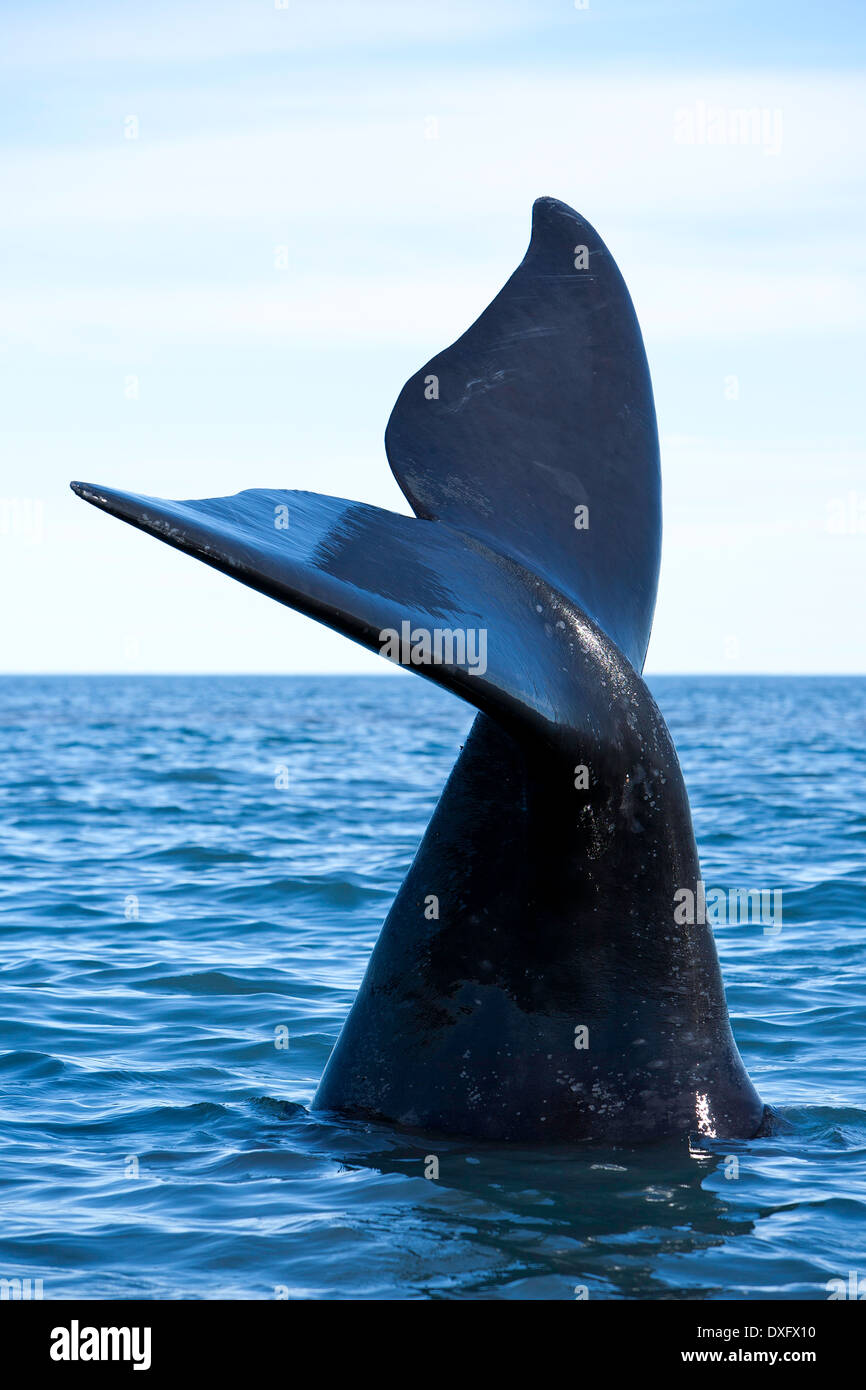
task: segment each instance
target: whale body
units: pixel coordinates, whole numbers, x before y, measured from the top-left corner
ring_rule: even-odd
[[[548,197],[535,202],[529,251],[504,288],[467,332],[405,383],[386,431],[386,455],[415,517],[309,492],[257,489],[226,498],[173,502],[76,482],[71,486],[85,500],[456,692],[479,712],[387,920],[315,1096],[315,1107],[421,1129],[496,1141],[632,1143],[681,1135],[746,1139],[759,1131],[765,1114],[733,1040],[711,927],[676,908],[702,881],[687,795],[671,736],[641,675],[655,605],[661,538],[659,449],[649,369],[631,299],[609,251],[589,223],[565,204]]]

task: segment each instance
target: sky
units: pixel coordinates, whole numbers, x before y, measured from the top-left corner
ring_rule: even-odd
[[[715,0],[436,0],[176,0],[138,5],[4,1],[0,7],[0,577],[3,594],[0,672],[388,672],[387,662],[85,505],[67,490],[73,478],[165,497],[217,496],[252,487],[302,487],[408,512],[384,458],[383,431],[403,381],[471,324],[524,256],[534,198],[551,194],[578,208],[599,230],[626,277],[642,327],[655,389],[662,453],[664,528],[662,570],[647,672],[866,672],[866,430],[863,423],[866,316],[866,10],[861,3]]]

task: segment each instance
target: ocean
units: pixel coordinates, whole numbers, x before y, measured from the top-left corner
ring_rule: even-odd
[[[404,673],[365,677],[7,677],[0,679],[0,934],[0,1280],[30,1280],[31,1296],[50,1298],[826,1300],[840,1281],[866,1295],[866,798],[866,678],[666,677],[648,681],[679,747],[708,889],[780,892],[780,923],[722,921],[716,929],[734,1034],[759,1094],[779,1115],[775,1133],[749,1142],[666,1143],[642,1148],[518,1149],[425,1137],[311,1112],[308,1107],[383,920],[474,715],[453,696]],[[439,1180],[423,1176],[430,1151],[439,1157]]]

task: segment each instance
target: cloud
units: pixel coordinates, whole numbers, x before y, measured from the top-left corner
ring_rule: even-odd
[[[726,669],[728,635],[750,669],[840,669],[861,664],[862,537],[828,534],[826,508],[833,499],[866,492],[866,460],[818,438],[790,435],[861,430],[851,341],[866,325],[863,245],[866,89],[857,73],[758,66],[744,44],[741,66],[714,69],[712,54],[737,48],[721,9],[697,26],[687,62],[674,62],[661,24],[641,61],[621,57],[619,40],[592,46],[606,25],[621,35],[635,13],[623,4],[578,15],[568,4],[358,4],[295,1],[92,7],[82,15],[59,3],[6,19],[7,121],[0,155],[6,455],[17,460],[15,493],[44,499],[50,564],[44,547],[0,548],[9,586],[29,596],[18,613],[3,661],[17,667],[117,666],[120,633],[140,627],[144,663],[169,669],[320,669],[347,665],[348,644],[93,514],[65,493],[71,473],[172,496],[228,492],[273,480],[401,506],[382,455],[381,430],[401,381],[433,353],[460,335],[515,269],[529,236],[530,202],[541,193],[575,204],[602,231],[632,291],[649,350],[662,420],[707,436],[664,440],[665,560],[651,661],[656,669]],[[682,7],[642,6],[648,30],[663,19],[674,48],[682,38]],[[725,372],[740,373],[742,392],[735,406],[722,399]],[[123,373],[142,371],[142,399],[127,402]],[[138,139],[125,139],[124,119],[138,117]]]
[[[595,215],[656,228],[660,240],[693,233],[696,223],[761,230],[758,216],[775,231],[792,215],[813,239],[831,230],[822,219],[825,206],[853,217],[861,200],[866,136],[866,92],[858,78],[812,72],[794,77],[765,73],[646,78],[550,74],[469,67],[464,72],[443,68],[434,80],[395,79],[385,69],[372,110],[353,80],[293,73],[290,109],[271,99],[286,90],[284,74],[238,95],[214,127],[209,103],[207,129],[190,131],[197,95],[137,90],[134,110],[118,105],[114,137],[91,146],[7,149],[2,158],[4,227],[24,227],[48,221],[67,227],[81,221],[120,224],[186,219],[228,221],[285,217],[289,228],[339,223],[345,239],[358,227],[440,229],[484,217],[523,216],[529,202],[544,191],[565,198]],[[677,141],[677,113],[701,105],[710,110],[780,112],[783,134],[778,155],[759,144],[682,144]],[[124,139],[124,118],[133,113],[139,120],[139,139]],[[171,108],[181,101],[184,114],[171,135]]]
[[[423,321],[427,341],[439,347],[464,329],[510,274],[526,243],[531,200],[545,191],[572,201],[599,225],[622,267],[652,342],[853,331],[866,320],[866,268],[859,238],[862,178],[851,170],[866,168],[866,95],[853,77],[817,73],[567,78],[507,70],[445,70],[431,85],[385,75],[374,106],[357,104],[352,87],[319,91],[300,73],[291,111],[269,105],[267,84],[256,105],[273,124],[247,129],[234,102],[229,120],[241,130],[151,138],[146,100],[141,105],[139,139],[125,140],[119,111],[115,138],[97,147],[8,150],[0,162],[5,193],[0,226],[21,248],[6,312],[10,341],[43,345],[52,354],[73,348],[79,329],[98,352],[101,336],[152,345],[226,337],[262,341],[281,336],[382,343],[410,341]],[[780,112],[783,136],[778,154],[755,144],[678,144],[678,113],[750,111]],[[27,242],[51,234],[54,253],[34,255],[27,288]],[[273,274],[275,248],[286,244],[288,271]]]
[[[4,295],[2,340],[7,347],[27,345],[55,356],[79,356],[84,347],[92,359],[126,362],[147,358],[171,346],[277,344],[289,348],[417,345],[420,335],[434,352],[459,336],[487,302],[466,267],[450,274],[446,285],[393,277],[318,276],[233,287],[216,284],[194,287],[86,289]],[[737,340],[743,335],[773,337],[857,330],[866,326],[866,281],[834,274],[801,275],[724,269],[694,270],[665,264],[634,280],[632,288],[653,343]]]
[[[42,66],[124,62],[208,62],[217,59],[300,52],[325,44],[330,49],[366,47],[377,49],[427,41],[454,42],[489,34],[494,27],[501,33],[524,29],[532,24],[532,6],[512,0],[508,7],[495,0],[473,0],[471,7],[452,0],[438,0],[435,5],[410,4],[403,0],[255,0],[179,0],[170,4],[150,0],[146,7],[90,4],[91,23],[82,23],[81,10],[56,1],[41,4],[38,10],[4,18],[5,38],[0,65]]]

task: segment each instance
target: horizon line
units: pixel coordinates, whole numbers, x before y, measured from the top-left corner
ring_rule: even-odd
[[[376,671],[247,671],[117,670],[58,670],[0,671],[0,679],[39,678],[86,678],[90,677],[167,678],[294,678],[298,677],[379,679],[392,678],[411,668]],[[642,679],[680,677],[695,679],[724,677],[729,678],[748,677],[791,679],[866,679],[866,671],[770,671],[750,670],[681,671],[657,670],[638,672]],[[428,678],[427,684],[436,684]]]

